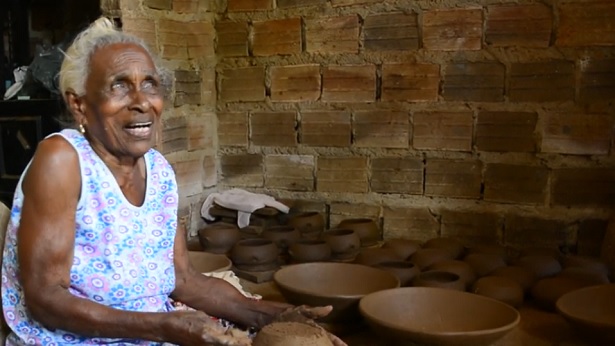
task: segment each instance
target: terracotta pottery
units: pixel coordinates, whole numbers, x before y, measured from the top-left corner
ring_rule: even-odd
[[[519,266],[530,270],[537,279],[540,279],[548,277],[554,276],[559,273],[562,269],[560,262],[556,259],[551,256],[547,255],[528,255],[521,257],[513,263],[515,266]]]
[[[402,259],[397,256],[397,254],[390,249],[382,248],[362,248],[357,256],[356,255],[355,261],[356,263],[370,266],[374,266],[384,262],[398,261]]]
[[[580,281],[575,279],[564,277],[548,277],[539,280],[531,289],[530,292],[532,298],[536,305],[546,310],[550,311],[554,310],[556,301],[565,294],[569,292],[589,286],[586,282]]]
[[[609,221],[605,235],[602,243],[601,252],[600,256],[602,260],[608,267],[611,275],[615,276],[615,215]]]
[[[362,247],[366,247],[376,245],[381,239],[381,233],[380,228],[374,220],[366,218],[353,218],[342,220],[336,228],[349,229],[354,230],[361,240]]]
[[[297,346],[333,346],[325,330],[305,323],[293,322],[276,322],[267,325],[261,329],[253,340],[253,346],[286,346],[290,345]]]
[[[432,270],[450,272],[458,275],[462,281],[464,281],[466,285],[466,288],[470,288],[477,278],[476,274],[472,268],[468,263],[461,260],[446,260],[434,264],[428,267],[427,270]]]
[[[368,325],[384,338],[391,339],[386,345],[405,345],[482,346],[500,344],[497,341],[514,329],[520,323],[520,313],[514,308],[496,300],[465,292],[425,287],[405,287],[407,288],[391,289],[373,293],[363,298],[359,304],[359,310],[366,320]]]
[[[591,267],[567,267],[562,270],[556,277],[565,277],[588,283],[588,284],[593,285],[606,284],[610,282],[608,276],[604,274],[604,272],[595,269]]]
[[[262,229],[260,227],[252,226],[249,226],[242,228],[239,230],[240,234],[240,238],[241,240],[246,239],[250,239],[261,238]]]
[[[559,249],[550,247],[531,246],[523,248],[519,252],[519,258],[531,255],[549,256],[559,261],[559,260],[562,255],[561,251]]]
[[[456,239],[444,237],[440,238],[433,238],[427,241],[423,246],[424,249],[435,248],[444,249],[451,253],[452,259],[456,259],[461,257],[464,253],[465,247],[463,243]]]
[[[288,221],[288,225],[293,227],[298,230],[304,238],[309,238],[313,239],[318,237],[325,229],[325,221],[324,217],[321,213],[317,212],[303,212],[298,214],[291,216]]]
[[[527,293],[537,280],[532,271],[522,267],[514,266],[504,266],[506,267],[501,267],[493,271],[489,276],[495,276],[507,278],[512,280],[518,283],[522,288],[525,293]]]
[[[359,252],[361,245],[359,237],[353,230],[347,229],[332,229],[323,233],[322,237],[330,246],[332,253],[332,258],[335,260],[351,260],[355,258]]]
[[[267,239],[245,239],[236,243],[231,252],[231,258],[234,264],[238,269],[248,271],[264,271],[274,269],[279,266],[277,260],[279,251],[276,245],[271,241]]]
[[[431,270],[429,271],[422,272],[415,277],[412,281],[412,286],[421,287],[430,287],[448,289],[462,291],[466,291],[466,284],[460,279],[459,275],[453,273],[441,271]]]
[[[409,259],[415,252],[421,248],[421,243],[418,241],[409,239],[397,238],[392,238],[385,241],[382,247],[383,248],[391,249],[394,252],[401,258],[405,260]]]
[[[478,244],[474,244],[468,247],[469,248],[465,251],[469,254],[478,253],[496,255],[500,256],[506,263],[508,260],[508,252],[505,246],[499,244],[491,243],[480,243]]]
[[[286,253],[288,250],[290,245],[299,240],[300,236],[300,232],[293,227],[289,226],[273,226],[263,230],[262,235],[263,238],[271,240],[278,248],[281,253]]]
[[[199,241],[204,251],[219,254],[224,254],[228,253],[240,238],[239,230],[236,225],[226,224],[213,224],[198,230]]]
[[[202,246],[201,246],[199,237],[198,236],[196,237],[189,237],[187,240],[187,249],[190,251],[204,251]]]
[[[465,256],[464,261],[470,265],[476,273],[478,277],[482,277],[488,275],[498,268],[505,267],[506,263],[502,257],[498,254],[478,253],[472,253]]]
[[[423,248],[418,250],[410,257],[410,261],[415,264],[423,270],[437,263],[442,261],[455,259],[455,256],[449,250],[441,248]]]
[[[409,286],[414,278],[420,273],[420,269],[414,264],[410,262],[404,261],[392,261],[390,262],[385,262],[379,263],[376,267],[390,272],[394,274],[400,281],[400,287]]]
[[[570,255],[562,258],[561,262],[563,268],[577,267],[581,267],[600,274],[606,277],[609,277],[610,271],[608,267],[604,261],[597,257],[574,255]]]
[[[324,240],[310,239],[300,239],[289,246],[289,253],[291,258],[294,263],[299,263],[314,262],[327,261],[331,258],[332,252],[330,246]]]
[[[514,307],[519,307],[523,303],[524,297],[524,292],[522,287],[515,281],[506,277],[490,276],[486,276],[477,280],[472,287],[471,292],[477,294],[492,298],[501,301]]]

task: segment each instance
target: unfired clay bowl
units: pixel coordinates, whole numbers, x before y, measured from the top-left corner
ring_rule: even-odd
[[[399,287],[400,283],[396,276],[384,270],[363,265],[347,263],[319,262],[317,263],[305,263],[290,265],[279,270],[275,273],[273,278],[280,291],[289,303],[297,305],[323,306],[332,305],[334,310],[327,316],[319,320],[319,322],[333,323],[352,322],[361,319],[357,309],[359,300],[367,294],[386,289]]]
[[[334,346],[323,329],[303,323],[293,322],[277,322],[264,326],[256,336],[253,341],[253,346]]]
[[[446,289],[421,287],[407,287],[403,288],[385,290],[368,295],[361,300],[359,306],[360,312],[365,318],[369,326],[384,337],[395,339],[389,344],[396,345],[402,342],[412,342],[421,344],[454,345],[470,345],[474,346],[489,345],[501,338],[517,326],[520,320],[520,316],[517,310],[508,305],[493,299],[474,294]]]
[[[611,345],[615,344],[615,298],[615,284],[607,284],[589,287],[573,291],[566,294],[559,298],[556,303],[556,310],[563,316],[583,335],[597,345]]]
[[[231,268],[232,264],[231,260],[225,255],[208,253],[209,252],[193,251],[188,251],[189,260],[192,265],[194,269],[201,273],[205,273],[218,272],[227,270]]]

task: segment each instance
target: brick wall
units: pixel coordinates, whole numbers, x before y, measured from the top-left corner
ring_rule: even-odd
[[[379,219],[386,237],[426,239],[437,236],[455,236],[471,242],[496,240],[507,245],[542,244],[595,255],[615,198],[615,155],[612,147],[615,110],[615,3],[609,0],[562,1],[444,1],[296,0],[222,1],[122,0],[122,15],[125,25],[152,42],[176,72],[178,93],[166,117],[187,117],[187,121],[169,121],[163,143],[174,147],[171,157],[188,165],[201,159],[203,174],[186,173],[184,188],[198,192],[193,180],[202,179],[218,190],[236,187],[301,201],[299,209],[325,211],[331,226],[347,217],[371,217]]]

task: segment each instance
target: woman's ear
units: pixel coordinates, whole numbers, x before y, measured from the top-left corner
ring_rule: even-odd
[[[73,90],[67,90],[65,93],[65,97],[68,109],[75,119],[77,123],[82,124],[85,117],[85,105],[82,98],[77,95]]]

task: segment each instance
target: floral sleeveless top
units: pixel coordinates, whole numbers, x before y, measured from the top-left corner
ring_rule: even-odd
[[[64,130],[58,134],[72,144],[79,156],[82,184],[81,193],[76,212],[75,246],[73,263],[70,272],[70,292],[76,296],[94,301],[117,309],[146,312],[162,312],[174,310],[169,297],[175,286],[175,276],[173,260],[173,250],[177,221],[178,196],[174,172],[170,165],[160,153],[152,149],[145,154],[147,174],[145,201],[142,206],[134,206],[125,197],[111,172],[82,135],[77,130]],[[23,198],[20,180],[14,197],[3,256],[2,273],[2,303],[4,316],[11,330],[6,345],[86,345],[105,344],[126,345],[159,345],[152,342],[140,340],[89,338],[60,330],[49,330],[31,318],[26,306],[22,288],[18,280],[20,270],[17,258],[17,235]]]

